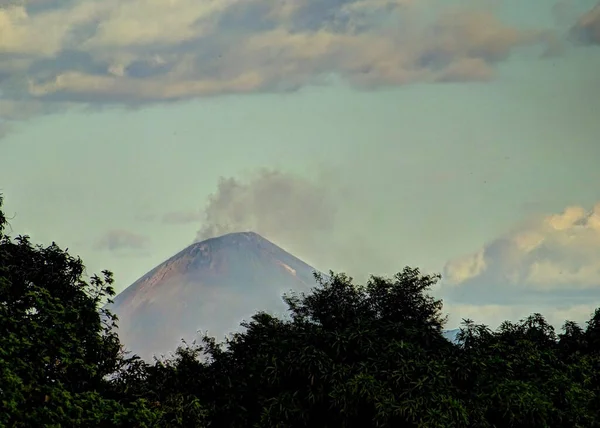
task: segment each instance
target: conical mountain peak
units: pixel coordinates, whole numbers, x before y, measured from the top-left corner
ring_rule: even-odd
[[[187,340],[194,339],[198,330],[207,331],[212,335],[222,336],[236,329],[241,320],[248,318],[258,310],[285,311],[282,294],[291,290],[306,291],[316,284],[313,274],[316,269],[254,232],[238,232],[212,238],[190,245],[150,271],[117,296],[110,308],[119,318],[119,334],[126,347],[144,358],[173,351],[183,337]]]

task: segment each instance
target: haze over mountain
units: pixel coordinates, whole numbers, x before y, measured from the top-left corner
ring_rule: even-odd
[[[258,310],[265,310],[283,314],[286,308],[281,295],[291,290],[307,291],[317,283],[313,275],[315,269],[254,232],[243,232],[229,234],[195,243],[186,248],[153,269],[116,296],[110,308],[119,318],[119,335],[126,348],[146,359],[151,359],[153,355],[165,355],[175,350],[182,338],[188,341],[195,339],[198,331],[205,331],[219,339],[238,328],[241,321],[247,319]]]

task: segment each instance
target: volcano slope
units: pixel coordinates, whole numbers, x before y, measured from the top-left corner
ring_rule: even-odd
[[[241,321],[250,318],[257,310],[265,310],[278,315],[285,313],[286,307],[281,296],[291,290],[305,292],[317,284],[313,275],[315,269],[254,232],[234,233],[192,244],[143,276],[114,298],[114,302],[107,307],[118,316],[118,333],[126,349],[150,362],[154,356],[166,356],[175,350],[182,340],[190,341],[199,338],[198,331],[205,332],[219,340],[229,333],[238,330]]]

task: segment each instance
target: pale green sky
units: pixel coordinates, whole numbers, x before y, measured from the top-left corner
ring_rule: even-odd
[[[261,90],[204,97],[202,93],[187,100],[144,106],[143,93],[119,89],[142,107],[132,110],[110,106],[101,109],[77,110],[77,103],[101,103],[104,95],[119,103],[119,95],[82,90],[76,81],[48,102],[71,101],[75,106],[52,114],[31,114],[0,139],[0,187],[5,196],[5,209],[15,233],[31,234],[34,242],[47,243],[54,241],[82,256],[91,272],[107,268],[115,272],[118,291],[194,240],[203,220],[174,225],[160,222],[164,213],[202,211],[221,176],[244,180],[259,168],[267,167],[314,181],[325,168],[330,174],[317,185],[331,192],[337,208],[334,225],[327,231],[326,242],[308,242],[314,235],[306,234],[304,242],[286,236],[265,236],[318,268],[346,271],[359,276],[374,273],[390,274],[410,263],[428,271],[449,272],[453,261],[473,253],[518,228],[533,215],[556,215],[572,204],[589,210],[600,201],[600,79],[600,47],[578,46],[566,41],[560,54],[547,58],[522,50],[496,64],[494,79],[483,82],[433,83],[425,79],[398,86],[391,74],[378,89],[359,89],[342,79],[323,85],[305,84],[306,71],[288,78],[290,83],[302,82],[300,91],[282,93]],[[520,2],[510,1],[490,13],[519,28],[555,28],[561,41],[564,26],[553,12],[551,1]],[[140,237],[140,248],[109,250],[98,246],[110,230]],[[497,304],[494,300],[464,301],[450,290],[448,296],[455,308],[486,317],[485,305]],[[584,278],[594,298],[600,297],[600,269]],[[583,1],[564,10],[575,19],[594,4]],[[593,250],[600,254],[600,232],[590,227]],[[18,86],[2,86],[5,102],[12,100],[6,95]],[[490,22],[484,21],[472,31],[487,31]],[[345,72],[345,68],[328,65],[332,73]],[[31,26],[50,25],[49,21],[32,21]],[[574,306],[572,313],[580,316],[582,308]],[[60,58],[60,50],[44,57]],[[154,86],[135,89],[152,92]],[[248,60],[251,67],[265,64]],[[5,117],[18,117],[12,110]],[[555,304],[566,304],[563,296]]]

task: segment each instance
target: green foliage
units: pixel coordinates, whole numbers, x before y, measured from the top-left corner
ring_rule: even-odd
[[[392,278],[373,277],[364,285],[357,285],[346,275],[331,273],[327,279],[317,275],[319,284],[309,293],[284,296],[290,313],[284,320],[260,311],[243,325],[246,330],[233,334],[222,344],[207,336],[199,344],[183,345],[169,358],[149,364],[134,356],[126,358],[114,329],[117,319],[100,305],[114,295],[110,271],[84,281],[84,265],[54,244],[48,247],[33,246],[25,236],[13,239],[3,234],[7,221],[0,210],[0,427],[287,427],[400,427],[491,428],[600,427],[600,309],[595,312],[584,328],[569,320],[558,335],[539,313],[515,323],[504,322],[497,331],[465,319],[456,343],[448,342],[442,334],[446,319],[442,312],[442,302],[427,294],[441,277],[421,274],[418,269],[406,268]]]
[[[290,319],[280,319],[261,312],[244,324],[245,331],[234,334],[222,345],[205,336],[203,343],[180,348],[174,358],[146,366],[135,385],[168,408],[167,414],[187,414],[189,419],[170,417],[162,426],[295,427],[528,427],[600,427],[600,360],[595,342],[600,315],[598,310],[585,330],[568,321],[562,334],[557,335],[541,314],[535,314],[517,323],[505,322],[496,332],[466,319],[455,345],[441,336],[445,320],[441,312],[442,302],[426,294],[440,277],[423,275],[416,269],[406,268],[392,279],[374,277],[364,286],[354,285],[346,275],[331,275],[307,295],[292,295],[285,298],[290,310]],[[184,409],[197,406],[193,417]]]
[[[100,309],[102,301],[114,295],[111,272],[103,271],[103,277],[93,276],[87,283],[84,279],[84,267],[82,261],[69,255],[55,244],[45,247],[32,245],[27,236],[19,236],[14,239],[1,233],[0,238],[0,331],[2,335],[0,343],[0,426],[17,427],[52,426],[56,427],[77,426],[144,426],[152,422],[154,415],[145,409],[144,401],[120,403],[105,397],[112,387],[107,377],[116,373],[122,362],[119,339],[113,330],[115,318],[110,312]],[[0,233],[5,229],[6,220],[0,209]]]

